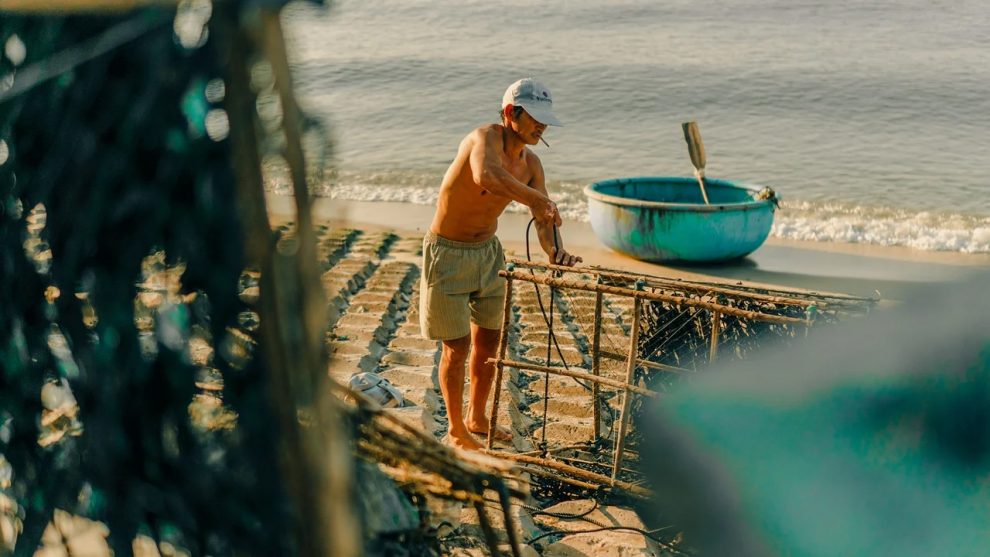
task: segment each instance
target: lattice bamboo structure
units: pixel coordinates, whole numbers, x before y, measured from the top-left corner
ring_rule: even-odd
[[[879,300],[841,295],[747,287],[673,279],[626,273],[603,268],[574,268],[510,259],[508,268],[499,274],[507,279],[504,320],[496,358],[488,360],[497,367],[487,451],[503,458],[544,469],[541,474],[578,487],[612,490],[637,497],[647,497],[651,494],[622,466],[632,441],[630,425],[634,399],[659,397],[671,377],[693,372],[715,361],[743,357],[772,337],[796,339],[805,337],[811,328],[869,312]],[[492,450],[506,367],[589,382],[594,431],[587,444],[556,447],[520,454]],[[541,285],[573,297],[576,293],[594,296],[590,336],[591,367],[543,365],[509,358],[510,319],[518,282]],[[611,424],[614,435],[609,475],[587,469],[596,463],[560,456],[571,450],[609,444],[601,431],[603,407],[602,388],[616,389],[621,397],[617,419]],[[611,298],[609,305],[619,307],[631,302],[621,329],[628,332],[628,340],[622,348],[615,342],[607,343],[603,325],[611,323],[604,310],[606,296]],[[603,360],[623,365],[616,378],[603,374]],[[548,329],[548,342],[554,340]]]

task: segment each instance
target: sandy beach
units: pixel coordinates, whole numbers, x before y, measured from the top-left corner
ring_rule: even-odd
[[[441,441],[448,425],[438,381],[439,343],[420,338],[418,308],[421,239],[432,218],[434,207],[399,203],[339,201],[318,197],[313,203],[314,222],[318,227],[318,249],[328,301],[336,311],[328,332],[329,374],[344,384],[360,372],[374,372],[389,381],[402,395],[402,405],[388,411]],[[933,283],[949,284],[990,266],[990,257],[847,245],[826,245],[772,240],[744,261],[719,266],[677,267],[646,263],[615,253],[600,244],[588,224],[569,220],[561,229],[570,250],[583,256],[586,264],[670,278],[882,298],[886,301],[909,300],[915,291]],[[624,531],[621,544],[616,545],[614,532],[567,534],[561,524],[549,524],[522,506],[513,507],[519,540],[541,540],[529,547],[540,555],[681,555],[673,536],[657,538]],[[499,423],[512,426],[513,440],[507,451],[521,453],[532,451],[542,442],[544,374],[510,368],[500,390]],[[566,377],[550,377],[546,430],[546,441],[558,446],[580,443],[595,436],[588,393]],[[533,291],[524,287],[516,296],[510,321],[509,356],[520,361],[542,362],[546,349],[546,326]],[[592,325],[587,312],[595,296],[565,292],[554,329],[564,356],[572,362],[588,361]],[[439,537],[448,555],[483,555],[484,536],[472,506],[445,504],[438,506],[432,520],[449,525]],[[601,330],[612,351],[622,352],[628,343],[630,306],[612,300]],[[525,230],[529,215],[508,212],[500,220],[499,236],[509,256],[526,257]],[[645,528],[643,521],[629,506],[604,504],[596,517],[611,517],[612,526]],[[293,220],[293,198],[271,195],[268,200],[273,224]],[[545,498],[530,505],[577,509],[590,508],[595,502],[585,496]],[[612,361],[601,373],[618,380],[623,379],[625,363]],[[505,526],[498,512],[489,512],[502,544],[508,541]],[[533,259],[545,260],[533,236]],[[614,392],[606,397],[613,409],[621,398]]]

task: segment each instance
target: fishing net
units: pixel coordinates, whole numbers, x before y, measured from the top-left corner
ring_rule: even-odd
[[[530,370],[520,376],[543,386],[540,401],[528,401],[530,417],[535,424],[533,435],[543,457],[536,463],[569,478],[571,492],[575,486],[600,498],[609,490],[611,495],[647,495],[637,457],[642,434],[636,426],[647,402],[671,389],[687,376],[704,371],[713,362],[741,362],[764,350],[802,342],[816,330],[869,314],[879,300],[849,296],[672,279],[601,268],[567,269],[512,258],[509,275],[519,282],[532,282],[535,290],[524,284],[513,289],[514,305],[521,310],[511,345],[538,344],[518,355],[523,362],[505,364]],[[546,413],[553,400],[572,397],[590,402],[584,413],[591,425],[577,426],[584,436],[580,444],[551,446],[545,443],[547,429],[562,429]],[[536,480],[533,491],[541,496],[561,491],[563,484]],[[571,373],[572,379],[556,377],[554,389],[547,389],[552,376]],[[627,383],[633,386],[627,395],[622,385]],[[558,400],[552,406],[566,410]],[[630,353],[637,358],[630,366]]]
[[[506,464],[490,460],[467,461],[327,377],[324,336],[337,308],[325,299],[318,278],[340,254],[317,242],[308,211],[299,210],[299,221],[270,228],[261,184],[288,180],[299,207],[306,208],[307,184],[318,182],[331,146],[323,127],[297,109],[287,95],[288,69],[276,6],[184,0],[174,9],[149,9],[118,15],[37,17],[4,15],[0,38],[0,268],[4,285],[0,298],[0,554],[48,554],[231,555],[356,554],[360,543],[371,553],[395,554],[436,551],[436,539],[419,523],[390,513],[424,514],[427,496],[474,504],[490,547],[496,542],[482,506],[495,500],[508,522],[509,497],[524,498],[528,487]],[[400,530],[376,530],[384,521]]]
[[[268,399],[266,378],[255,352],[257,277],[246,272],[241,220],[235,200],[224,77],[224,54],[211,34],[211,2],[185,1],[175,10],[149,9],[127,14],[45,17],[4,14],[0,27],[0,213],[0,437],[0,554],[109,547],[117,554],[293,554],[291,519],[277,460],[275,424]]]

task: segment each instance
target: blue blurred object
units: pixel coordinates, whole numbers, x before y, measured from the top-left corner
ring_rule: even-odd
[[[943,284],[897,308],[875,312],[865,319],[814,330],[806,343],[708,370],[657,402],[640,423],[644,469],[657,493],[656,510],[662,518],[686,529],[686,541],[704,555],[899,556],[961,556],[990,554],[990,305],[985,290],[990,278],[983,274],[966,284]]]

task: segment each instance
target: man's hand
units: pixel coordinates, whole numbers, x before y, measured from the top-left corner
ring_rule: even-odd
[[[534,217],[539,223],[551,225],[559,227],[563,224],[556,204],[547,197],[539,196],[530,207]]]
[[[564,249],[551,248],[552,253],[551,258],[555,264],[565,266],[572,267],[584,260],[580,257],[569,253]]]

